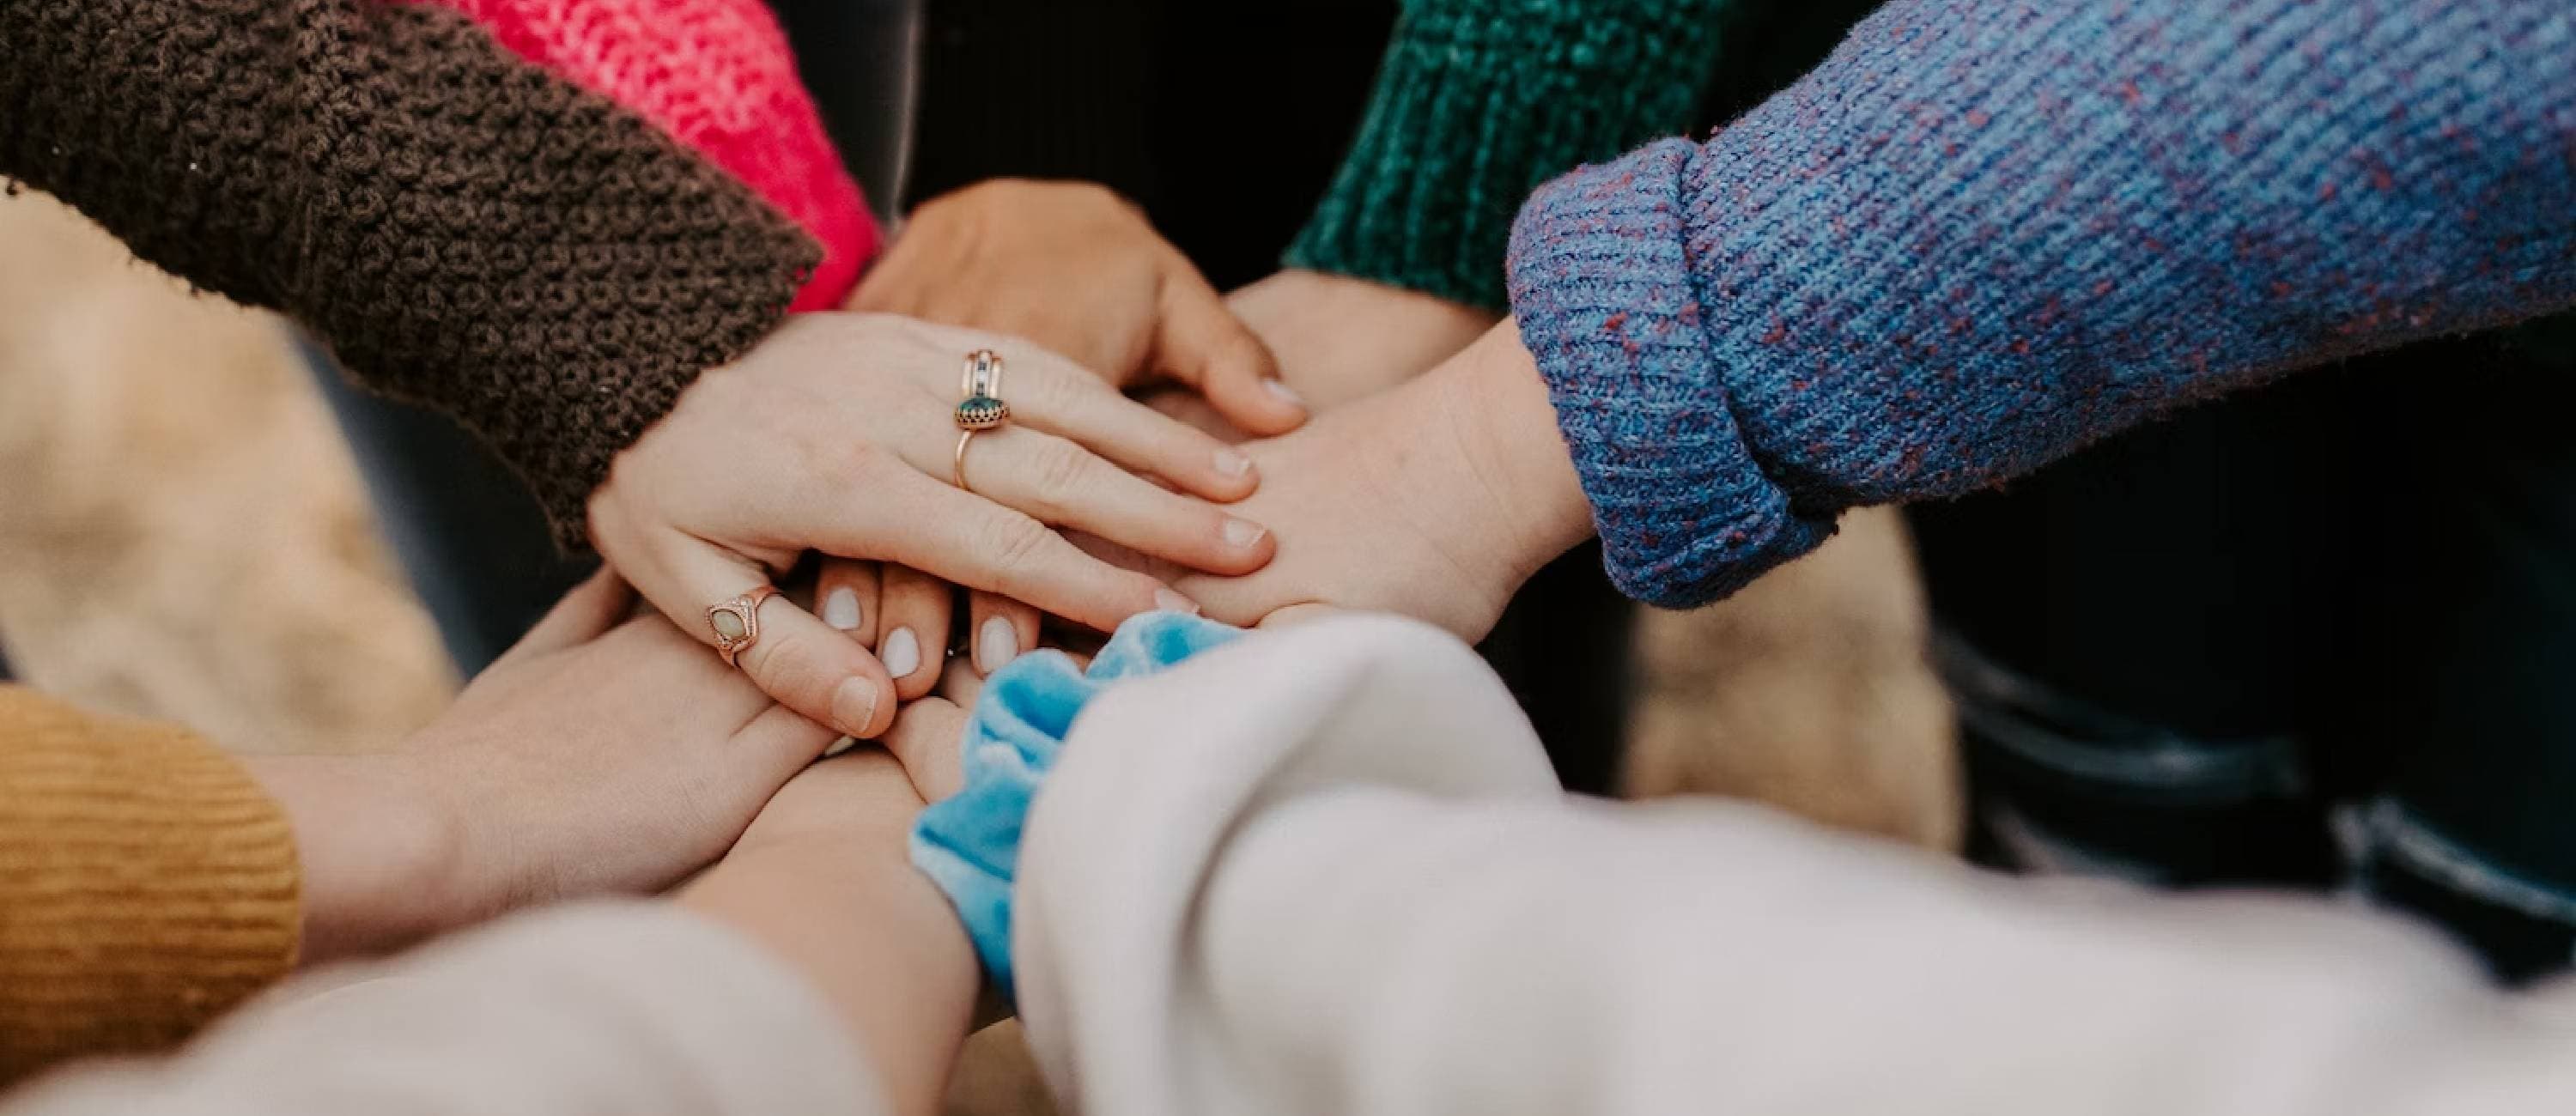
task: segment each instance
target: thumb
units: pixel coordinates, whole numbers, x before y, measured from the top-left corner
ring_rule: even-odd
[[[1188,262],[1175,256],[1166,276],[1150,365],[1169,378],[1195,388],[1217,412],[1236,427],[1256,437],[1279,435],[1302,425],[1309,411],[1280,380],[1276,359],[1256,334],[1236,317],[1220,295]]]
[[[624,619],[634,598],[629,586],[614,569],[604,564],[595,573],[561,599],[522,639],[491,665],[495,666],[566,649],[594,640]]]
[[[1265,631],[1282,629],[1346,614],[1348,610],[1333,605],[1321,603],[1301,603],[1278,608],[1267,614],[1254,627]]]

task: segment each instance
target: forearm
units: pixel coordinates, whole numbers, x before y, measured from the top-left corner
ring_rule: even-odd
[[[1374,1114],[1724,1111],[2030,1113],[2117,1111],[2151,1095],[2162,1113],[2297,1116],[2563,1108],[2563,1034],[2547,1021],[2576,990],[2525,1006],[2498,997],[2463,959],[2410,929],[2318,904],[2278,900],[2189,901],[2111,895],[1984,878],[1946,860],[1805,826],[1753,805],[1583,803],[1557,793],[1537,741],[1506,690],[1465,646],[1381,617],[1343,617],[1247,639],[1088,701],[1021,832],[1012,934],[1027,1029],[1053,1082],[1090,1111]]]
[[[56,195],[118,234],[141,257],[210,292],[288,314],[316,332],[354,375],[376,389],[444,409],[481,434],[520,472],[552,513],[561,541],[579,542],[582,504],[616,453],[662,415],[698,371],[738,357],[773,325],[818,257],[811,241],[720,170],[680,149],[646,122],[510,56],[455,12],[345,0],[5,0],[0,18],[0,174]]]
[[[111,1062],[69,1072],[0,1105],[8,1116],[181,1116],[216,1112],[303,1116],[361,1112],[612,1112],[642,1116],[776,1116],[783,1113],[885,1113],[870,1064],[852,1057],[837,1020],[794,974],[735,933],[659,902],[566,905],[446,939],[370,968],[317,975],[216,1028],[179,1055],[156,1061]]]
[[[974,955],[957,917],[930,881],[913,869],[902,849],[916,807],[891,811],[857,787],[845,796],[854,827],[834,827],[780,841],[752,840],[683,891],[678,903],[758,944],[793,970],[841,1016],[865,1063],[873,1067],[891,1112],[919,1116],[935,1112],[957,1049],[968,1032],[981,977]]]
[[[1608,808],[1556,803],[1457,802],[1394,788],[1339,789],[1286,800],[1245,824],[1210,870],[1188,935],[1172,948],[1198,988],[1176,1030],[1227,1037],[1223,1064],[1248,1083],[1296,1079],[1307,1102],[1281,1111],[1441,1113],[1735,1111],[2034,1113],[2112,1111],[2152,1094],[2161,1113],[2296,1116],[2472,1111],[2505,1098],[2565,1097],[2558,1030],[2515,1011],[2458,957],[2412,929],[2321,905],[2251,897],[2216,903],[2072,893],[1979,878],[1929,857],[1807,827],[1755,807],[1709,804]],[[2564,990],[2531,1008],[2541,1017],[2572,1002]]]
[[[147,1052],[175,1044],[286,972],[297,955],[299,876],[293,836],[281,811],[222,749],[175,728],[91,716],[16,687],[0,686],[0,1087],[57,1061],[104,1054]]]
[[[299,964],[309,965],[390,952],[500,911],[502,896],[468,896],[458,858],[462,820],[442,811],[394,755],[332,756],[283,755],[244,757],[241,762],[283,812],[291,826],[304,880]]]
[[[2576,302],[2576,167],[2561,156],[2576,135],[2576,14],[2512,0],[2376,0],[2339,4],[2157,0],[2111,8],[1983,0],[1909,0],[1885,7],[1824,65],[1702,146],[1671,141],[1550,185],[1522,215],[1513,256],[1514,311],[1545,374],[1621,585],[1658,604],[1704,601],[1817,544],[1846,506],[1962,493],[2023,472],[2160,411],[2344,355],[2545,313]]]
[[[1683,130],[1719,53],[1718,19],[1728,0],[1407,0],[1399,18],[1358,133],[1326,196],[1285,257],[1289,266],[1355,276],[1482,308],[1503,306],[1503,258],[1513,213],[1534,186],[1580,163],[1610,157],[1646,139]]]

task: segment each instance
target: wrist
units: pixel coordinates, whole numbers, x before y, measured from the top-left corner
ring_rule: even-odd
[[[1593,536],[1591,508],[1558,425],[1548,387],[1512,321],[1507,318],[1436,372],[1443,411],[1459,424],[1458,440],[1467,465],[1497,502],[1492,521],[1507,527],[1504,537],[1495,540],[1519,584],[1550,561]]]
[[[368,756],[263,756],[246,758],[244,765],[286,812],[295,838],[302,876],[303,936],[299,959],[304,964],[390,952],[468,920],[474,908],[456,885],[462,839],[457,817],[422,790],[399,755]]]
[[[962,925],[939,891],[904,859],[872,854],[865,839],[841,841],[799,835],[731,854],[683,890],[680,905],[762,947],[798,973],[843,1020],[849,1036],[877,1072],[893,1112],[935,1112],[956,1047],[968,1033],[982,976]]]

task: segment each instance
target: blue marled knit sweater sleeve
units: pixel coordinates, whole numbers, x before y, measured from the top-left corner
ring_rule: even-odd
[[[1645,601],[1682,606],[1718,596],[1822,541],[1839,511],[1857,504],[1959,494],[2013,476],[2170,407],[2364,350],[2511,321],[2576,304],[2576,7],[2559,0],[1896,0],[1870,19],[1816,72],[1700,145],[1671,140],[1552,182],[1525,207],[1514,236],[1510,287],[1522,335],[1546,377],[1620,585]]]

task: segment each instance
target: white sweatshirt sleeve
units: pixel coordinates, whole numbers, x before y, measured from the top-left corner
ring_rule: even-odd
[[[747,939],[664,902],[592,903],[516,917],[378,965],[323,971],[300,979],[169,1059],[74,1067],[0,1105],[0,1116],[773,1116],[867,1116],[884,1111],[874,1078],[838,1015],[790,969]]]
[[[2320,904],[2266,898],[2178,899],[1985,877],[1936,859],[1821,831],[1754,807],[1713,802],[1621,807],[1560,797],[1528,726],[1483,664],[1448,637],[1403,621],[1352,617],[1253,639],[1108,694],[1083,714],[1028,823],[1015,932],[1023,1014],[1051,1083],[1073,1110],[1139,1116],[1196,1114],[1881,1113],[2316,1116],[2576,1112],[2576,985],[2516,998],[2491,991],[2457,954],[2409,927]]]

